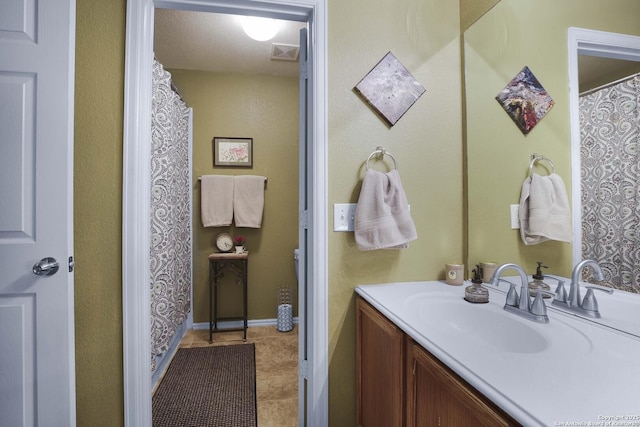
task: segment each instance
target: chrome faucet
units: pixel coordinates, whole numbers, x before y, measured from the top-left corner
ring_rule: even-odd
[[[572,272],[569,295],[567,298],[563,282],[560,282],[556,291],[556,296],[551,304],[579,314],[594,318],[601,318],[598,308],[598,304],[592,290],[596,290],[612,294],[614,289],[605,288],[594,286],[584,286],[588,289],[583,301],[581,300],[580,293],[580,281],[583,269],[587,266],[591,266],[593,270],[596,280],[600,281],[604,280],[604,275],[598,263],[593,260],[588,259],[582,261],[575,266]]]
[[[540,323],[548,323],[549,319],[546,312],[546,307],[541,294],[549,294],[554,297],[556,294],[542,290],[538,290],[532,306],[529,294],[528,278],[524,270],[519,265],[512,263],[507,263],[498,267],[491,278],[490,283],[497,285],[500,280],[500,276],[502,272],[508,269],[516,270],[520,276],[522,284],[519,297],[515,288],[515,284],[510,282],[510,288],[506,298],[504,310],[533,321]]]

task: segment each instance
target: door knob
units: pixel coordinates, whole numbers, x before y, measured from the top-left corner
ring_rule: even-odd
[[[59,264],[55,258],[48,257],[44,258],[34,265],[32,270],[35,275],[39,275],[50,276],[56,273],[59,268]]]

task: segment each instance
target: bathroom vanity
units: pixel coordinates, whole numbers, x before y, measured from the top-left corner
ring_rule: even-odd
[[[486,398],[463,380],[362,298],[357,297],[357,366],[358,426],[436,426],[440,425],[475,426],[514,426],[518,424]]]
[[[432,426],[436,425],[529,426],[572,425],[606,425],[606,421],[628,421],[640,426],[640,385],[640,338],[555,310],[548,310],[549,324],[542,324],[526,320],[503,310],[506,294],[503,290],[489,286],[490,302],[486,304],[471,304],[464,300],[464,286],[449,286],[439,281],[357,286],[357,421],[360,426]]]

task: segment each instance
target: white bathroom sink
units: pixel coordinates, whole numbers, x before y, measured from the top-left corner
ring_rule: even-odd
[[[552,347],[556,348],[570,346],[581,353],[589,352],[593,346],[587,336],[561,319],[554,319],[548,324],[539,324],[522,318],[504,310],[504,297],[500,294],[493,294],[493,300],[484,304],[474,304],[468,302],[458,295],[450,293],[428,292],[421,292],[406,298],[403,309],[403,313],[410,313],[419,322],[421,332],[440,341],[472,342],[477,347],[481,347],[493,352],[522,353],[540,353]]]
[[[495,304],[472,304],[459,297],[436,295],[424,293],[410,297],[406,302],[405,307],[408,312],[415,312],[421,324],[433,326],[429,330],[430,336],[448,337],[450,339],[471,341],[480,346],[491,347],[494,351],[524,353],[538,353],[548,347],[548,341],[544,336],[530,325],[518,319],[501,309],[496,310]]]
[[[636,410],[640,392],[632,378],[640,378],[640,366],[637,362],[637,356],[640,352],[640,339],[627,334],[615,333],[612,329],[548,308],[549,324],[538,323],[519,317],[503,309],[506,293],[489,284],[490,302],[483,304],[473,304],[464,300],[464,289],[469,283],[462,286],[448,286],[442,281],[357,285],[356,292],[414,340],[523,425],[532,426],[558,425],[559,421],[586,422],[597,422],[608,414],[631,413]],[[603,318],[614,316],[615,310],[608,311],[609,301],[604,301],[616,293],[599,298]],[[619,317],[625,317],[624,313],[618,310]],[[629,303],[627,309],[632,310],[634,305]]]

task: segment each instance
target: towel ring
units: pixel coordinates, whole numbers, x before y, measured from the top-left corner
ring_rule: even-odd
[[[371,153],[367,159],[366,164],[366,170],[369,170],[369,162],[373,157],[377,157],[378,160],[380,160],[385,156],[383,155],[388,155],[393,160],[394,168],[395,169],[397,169],[397,162],[396,160],[391,153],[390,153],[384,148],[380,146],[378,147],[377,147],[375,151]]]
[[[554,175],[555,173],[555,167],[552,161],[549,159],[541,155],[532,154],[532,159],[529,166],[529,176],[531,176],[533,172],[533,167],[536,162],[541,161],[546,161],[551,167],[551,171]]]

